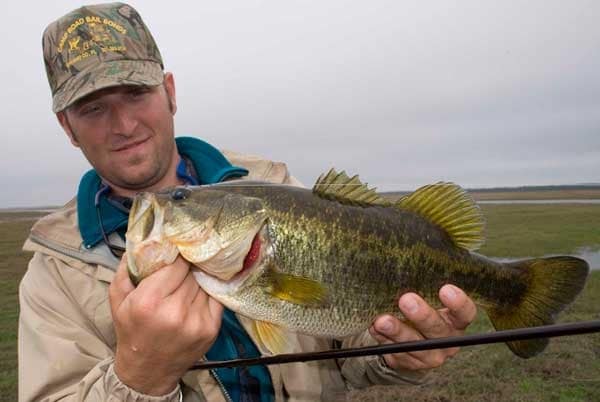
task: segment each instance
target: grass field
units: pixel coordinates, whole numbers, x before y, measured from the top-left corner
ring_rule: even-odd
[[[17,354],[16,346],[18,310],[18,284],[26,269],[29,255],[21,251],[21,247],[25,239],[34,218],[39,217],[39,213],[28,212],[21,214],[0,214],[0,401],[17,401],[17,372],[16,368]]]
[[[433,372],[429,384],[417,387],[374,387],[364,391],[354,391],[351,396],[353,401],[402,401],[433,402],[484,401],[550,401],[555,402],[600,401],[600,334],[554,339],[546,352],[534,359],[522,360],[513,356],[504,345],[498,345],[467,348],[442,368]],[[562,253],[571,253],[585,245],[600,251],[600,205],[560,204],[556,205],[482,205],[487,221],[487,242],[481,252],[486,255],[502,257],[515,257]],[[17,388],[16,349],[18,306],[18,284],[25,271],[29,255],[20,249],[34,218],[40,214],[28,213],[0,213],[0,401],[15,401]],[[600,318],[600,270],[592,274],[582,296],[559,317],[561,322],[596,319]],[[469,329],[470,333],[489,331],[491,327],[486,317],[481,312],[477,320]]]
[[[583,246],[589,246],[593,249],[600,251],[600,204],[483,204],[481,206],[486,222],[486,242],[479,252],[487,256],[512,257],[540,256],[547,254],[572,253]]]

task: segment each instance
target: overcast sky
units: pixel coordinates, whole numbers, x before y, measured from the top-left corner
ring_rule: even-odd
[[[483,187],[600,182],[600,2],[594,0],[552,1],[248,1],[130,1],[140,13],[160,46],[167,70],[174,72],[178,91],[177,135],[196,135],[222,148],[261,155],[286,162],[292,172],[308,186],[321,172],[333,167],[360,174],[363,180],[383,190],[406,190],[441,180],[453,181],[465,187]],[[90,167],[79,151],[71,146],[51,111],[51,97],[42,62],[41,33],[48,23],[80,5],[80,1],[17,1],[4,8],[0,34],[3,39],[3,61],[0,66],[2,84],[0,116],[4,132],[0,163],[0,207],[63,204],[74,195],[81,175]]]

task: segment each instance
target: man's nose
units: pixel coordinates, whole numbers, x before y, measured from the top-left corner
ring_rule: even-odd
[[[111,128],[113,133],[126,136],[132,135],[134,133],[138,123],[137,119],[134,114],[129,110],[126,105],[119,104],[115,104],[112,108],[111,113]]]

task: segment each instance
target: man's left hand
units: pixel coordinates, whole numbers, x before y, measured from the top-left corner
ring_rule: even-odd
[[[399,307],[407,321],[403,321],[390,315],[384,315],[377,318],[369,330],[372,336],[381,344],[386,344],[462,335],[467,326],[474,320],[477,311],[474,302],[460,289],[452,285],[445,285],[440,289],[439,296],[442,303],[445,307],[437,310],[428,305],[422,298],[413,293],[404,294],[399,300]],[[438,367],[458,352],[459,348],[449,348],[405,353],[389,354],[383,356],[388,366],[394,369],[420,370]]]

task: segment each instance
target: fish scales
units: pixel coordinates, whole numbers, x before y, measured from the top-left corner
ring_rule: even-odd
[[[522,296],[525,285],[517,285],[528,279],[514,269],[498,270],[499,265],[482,257],[474,257],[464,250],[456,248],[444,232],[416,214],[391,208],[350,206],[325,200],[304,189],[272,186],[231,186],[230,191],[262,199],[270,217],[270,228],[274,242],[273,263],[282,271],[292,275],[309,278],[323,284],[328,290],[328,305],[323,307],[304,306],[267,297],[260,287],[248,288],[236,296],[246,301],[242,311],[252,316],[264,316],[269,321],[288,324],[292,330],[324,336],[346,336],[367,327],[377,314],[397,311],[397,301],[400,295],[408,291],[417,292],[433,305],[439,305],[438,290],[444,283],[453,283],[462,288],[482,304],[489,304],[489,300],[506,300],[509,304]],[[325,332],[318,326],[322,319],[331,323]],[[512,286],[493,286],[504,280]],[[504,295],[496,294],[503,289]]]

